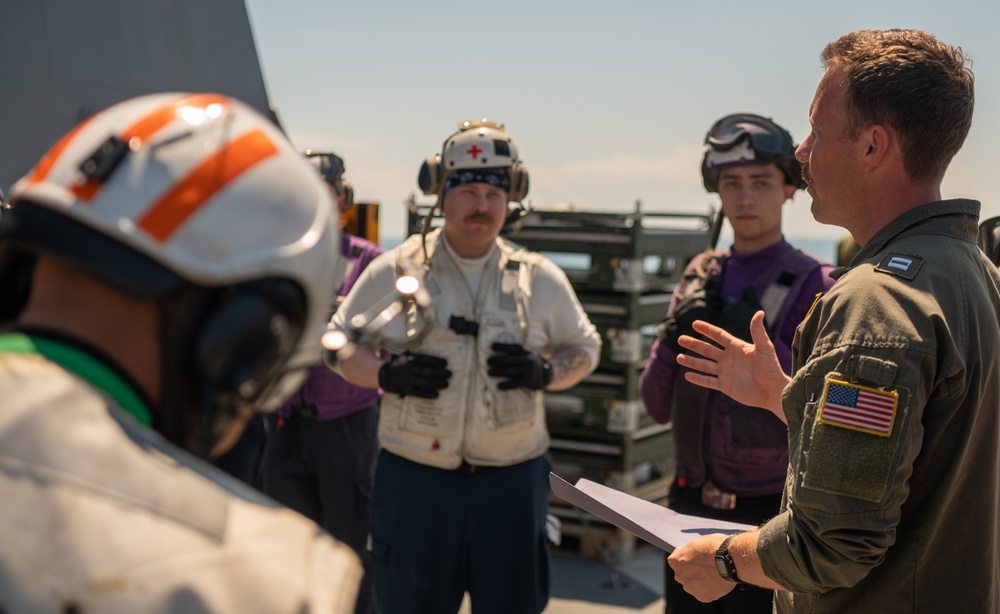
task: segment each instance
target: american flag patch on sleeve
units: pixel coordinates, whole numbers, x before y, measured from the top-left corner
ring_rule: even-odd
[[[886,437],[891,434],[899,398],[898,393],[894,391],[885,391],[832,379],[827,382],[819,409],[819,421],[824,424],[850,429]]]

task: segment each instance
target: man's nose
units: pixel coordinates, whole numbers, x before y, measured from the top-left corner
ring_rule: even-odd
[[[813,138],[813,134],[811,131],[806,139],[795,149],[795,157],[800,163],[804,163],[808,162],[808,158],[811,147],[811,142]]]
[[[489,202],[486,194],[476,194],[473,205],[475,210],[480,211],[488,209]]]

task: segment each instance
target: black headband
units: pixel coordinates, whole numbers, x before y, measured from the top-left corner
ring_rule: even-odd
[[[446,193],[451,189],[458,186],[470,183],[484,183],[502,189],[509,193],[509,175],[507,169],[494,167],[493,168],[471,169],[463,169],[453,172],[446,181],[442,193]]]

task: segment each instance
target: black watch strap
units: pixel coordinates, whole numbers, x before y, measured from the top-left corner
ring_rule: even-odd
[[[725,580],[739,584],[743,584],[737,574],[735,563],[728,549],[728,545],[735,535],[729,535],[721,544],[714,556],[717,569],[721,577]]]

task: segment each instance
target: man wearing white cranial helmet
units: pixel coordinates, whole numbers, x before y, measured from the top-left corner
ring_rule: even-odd
[[[0,292],[0,447],[0,610],[7,612],[352,612],[361,571],[356,555],[295,512],[282,507],[200,460],[223,441],[235,441],[250,408],[272,409],[300,383],[305,367],[316,359],[333,280],[325,273],[338,263],[336,217],[328,191],[275,125],[242,103],[221,95],[172,93],[133,98],[94,115],[66,134],[11,191],[13,206],[0,222],[0,286],[9,292]]]
[[[426,160],[417,180],[425,194],[437,196],[444,221],[442,227],[430,231],[430,213],[421,233],[372,261],[335,315],[331,326],[351,336],[351,321],[392,290],[402,272],[419,267],[433,309],[410,309],[356,346],[339,353],[335,368],[354,384],[383,389],[378,436],[382,447],[376,470],[373,548],[377,604],[383,614],[406,612],[456,612],[468,591],[474,613],[538,613],[548,600],[548,546],[545,535],[549,467],[545,456],[549,443],[543,407],[543,390],[561,390],[574,385],[596,368],[601,342],[562,270],[542,255],[525,250],[500,237],[511,202],[519,203],[527,194],[528,178],[515,145],[501,125],[483,120],[465,122],[446,140],[441,153]],[[381,349],[392,354],[387,361],[378,356]]]

